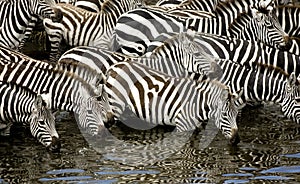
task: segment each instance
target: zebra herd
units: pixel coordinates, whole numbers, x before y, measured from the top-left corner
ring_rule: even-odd
[[[0,92],[2,96],[0,100],[0,127],[1,135],[9,135],[9,130],[12,123],[23,123],[29,126],[32,134],[39,142],[52,151],[58,151],[61,147],[58,134],[55,127],[55,116],[58,111],[69,111],[78,115],[79,126],[95,137],[123,116],[133,115],[148,124],[173,126],[177,132],[190,131],[204,126],[209,119],[214,119],[215,124],[232,145],[237,145],[240,140],[238,130],[237,116],[246,104],[255,104],[263,102],[272,102],[280,105],[283,115],[300,124],[300,95],[299,82],[300,66],[299,45],[299,7],[294,1],[268,0],[159,0],[155,5],[148,5],[140,0],[0,0]],[[37,60],[21,53],[25,43],[39,22],[41,20],[51,47],[48,61]],[[62,53],[61,42],[65,43],[72,48]]]

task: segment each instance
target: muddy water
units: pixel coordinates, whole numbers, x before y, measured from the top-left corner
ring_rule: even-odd
[[[0,183],[155,183],[196,183],[200,182],[211,183],[259,183],[263,181],[267,183],[279,182],[288,183],[300,183],[300,126],[284,118],[280,112],[278,106],[266,106],[268,107],[245,108],[239,121],[240,134],[242,141],[235,147],[230,146],[219,132],[206,149],[199,149],[198,141],[202,132],[195,132],[183,147],[168,157],[151,164],[138,166],[122,164],[119,160],[105,156],[93,149],[80,132],[74,119],[58,122],[57,127],[62,143],[61,153],[50,153],[30,136],[29,130],[22,127],[14,127],[11,138],[1,138],[0,147]],[[142,136],[138,131],[131,131],[123,127],[120,133],[120,138],[133,142],[148,138],[159,139],[165,134],[159,128]],[[125,157],[129,158],[135,154],[129,152]]]

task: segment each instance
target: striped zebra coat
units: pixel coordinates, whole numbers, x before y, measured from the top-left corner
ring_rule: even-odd
[[[50,150],[52,151],[56,151],[60,149],[60,145],[59,138],[58,134],[55,128],[55,120],[54,116],[50,110],[47,106],[41,95],[38,95],[30,90],[26,88],[12,83],[0,81],[0,92],[1,96],[0,101],[0,121],[6,123],[8,126],[8,122],[13,123],[21,123],[29,127],[32,135],[37,138],[37,140]]]
[[[58,4],[58,9],[62,12],[63,18],[61,23],[56,23],[49,19],[44,19],[44,25],[50,41],[51,46],[50,61],[56,61],[59,57],[59,47],[62,40],[63,40],[71,47],[84,45],[87,46],[97,46],[105,48],[110,48],[112,36],[112,31],[113,31],[119,16],[124,13],[139,6],[140,0],[111,0],[102,5],[101,12],[95,13],[73,6],[69,4]]]
[[[139,118],[151,124],[169,125],[174,126],[176,131],[189,131],[201,126],[202,122],[214,117],[216,126],[221,130],[225,137],[229,139],[232,144],[237,144],[239,140],[237,137],[237,131],[236,118],[238,113],[238,109],[235,103],[239,98],[232,96],[226,86],[216,81],[204,81],[197,83],[193,80],[186,78],[180,78],[172,77],[152,69],[142,64],[134,62],[120,62],[111,66],[106,73],[107,79],[103,90],[108,94],[108,101],[112,108],[113,117],[118,119],[127,108],[135,114]]]
[[[61,20],[61,15],[59,11],[55,8],[55,4],[53,0],[12,0],[8,1],[0,1],[0,45],[19,50],[21,50],[25,42],[29,37],[39,17],[40,18],[50,18],[53,22],[57,22]]]
[[[257,64],[267,65],[271,65],[275,67],[278,67],[288,74],[294,72],[297,77],[300,73],[300,57],[287,51],[283,51],[266,45],[260,42],[251,41],[228,37],[202,33],[196,33],[193,40],[195,43],[209,54],[217,58],[226,59],[231,60],[240,64],[247,67],[256,68]],[[170,39],[179,34],[177,33],[166,33],[168,34],[163,34],[155,39],[149,46],[146,55],[151,55],[155,49],[157,49],[166,43],[164,41]]]
[[[230,88],[233,92],[243,89],[242,99],[242,103],[249,102],[273,102],[279,104],[284,115],[291,119],[295,122],[300,123],[300,103],[297,102],[300,96],[300,92],[299,83],[296,76],[294,72],[289,75],[281,69],[273,66],[267,65],[259,64],[254,68],[249,68],[232,61],[224,59],[217,59],[209,55],[202,51],[198,56],[207,61],[213,60],[217,62],[223,71],[222,76],[218,79]],[[194,67],[198,68],[202,66],[202,63],[193,63]]]
[[[29,62],[17,63],[4,60],[4,64],[2,59],[0,74],[1,81],[11,82],[26,87],[36,93],[42,94],[47,93],[43,97],[47,104],[49,109],[74,112],[80,118],[78,124],[84,129],[94,136],[103,127],[102,116],[100,112],[95,111],[95,105],[100,104],[92,102],[95,100],[92,96],[98,96],[99,92],[84,80],[72,72],[67,71],[56,68],[47,68],[40,63],[33,60]],[[90,118],[94,118],[93,122]],[[97,79],[97,76],[93,77]]]
[[[105,0],[55,0],[56,3],[65,3],[73,5],[77,7],[82,8],[89,11],[94,12],[96,13],[101,11],[101,8],[102,4],[106,2]]]
[[[139,56],[143,55],[152,41],[161,34],[169,32],[185,32],[188,28],[192,28],[199,32],[232,36],[228,30],[231,23],[243,12],[249,12],[251,3],[245,0],[239,0],[228,3],[224,3],[217,7],[215,14],[215,18],[203,18],[179,19],[166,13],[148,8],[141,8],[130,11],[120,16],[115,28],[114,45],[113,49],[128,55],[135,56]],[[287,34],[282,30],[274,16],[269,16],[268,14],[260,13],[261,19],[253,18],[253,22],[256,26],[255,33],[254,30],[248,30],[248,34],[253,35],[249,38],[257,38],[254,40],[260,40],[271,45],[280,47],[288,44]],[[259,32],[263,32],[263,34],[255,34]],[[263,25],[262,27],[257,25]]]

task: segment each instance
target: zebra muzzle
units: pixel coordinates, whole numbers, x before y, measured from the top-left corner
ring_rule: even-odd
[[[230,139],[230,144],[234,146],[235,146],[240,142],[240,138],[238,133],[238,129],[232,129],[232,137]]]
[[[54,152],[59,152],[61,147],[60,139],[56,137],[52,137],[52,142],[51,143],[47,148],[49,151]]]

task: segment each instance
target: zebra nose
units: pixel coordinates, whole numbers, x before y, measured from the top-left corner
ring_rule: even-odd
[[[230,141],[231,145],[235,146],[240,142],[240,138],[238,133],[238,129],[236,128],[232,128],[231,132],[232,134],[232,138],[231,136]]]
[[[54,152],[59,152],[61,147],[60,139],[56,137],[52,137],[52,141],[50,145],[47,147],[49,151]]]
[[[54,8],[56,9],[54,9],[55,15],[56,16],[52,17],[52,21],[55,22],[61,22],[63,17],[62,11],[59,9]]]

